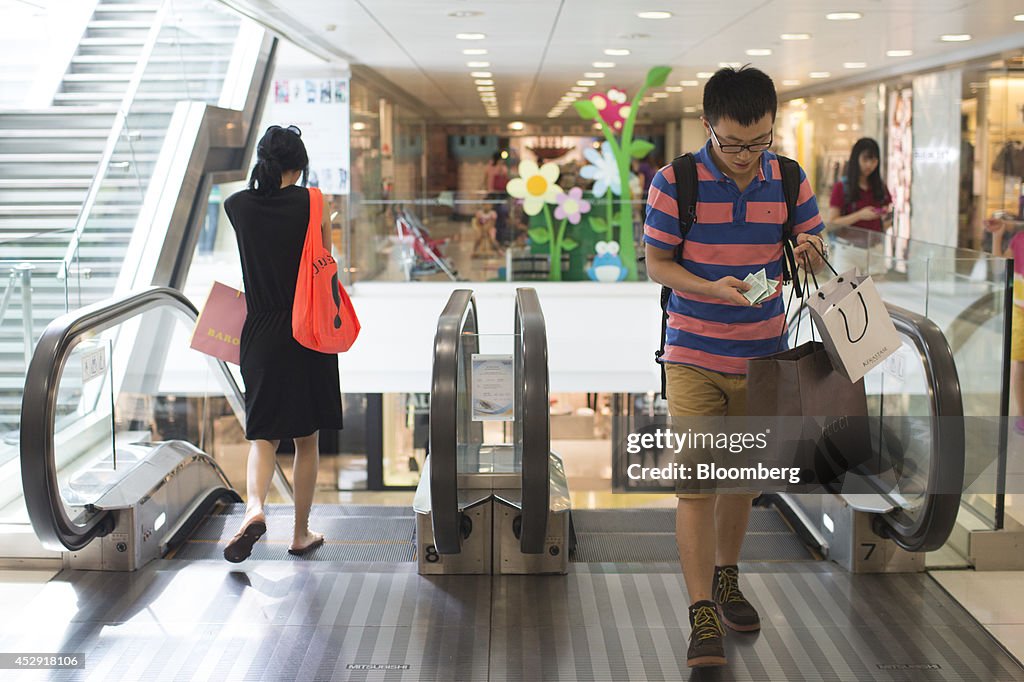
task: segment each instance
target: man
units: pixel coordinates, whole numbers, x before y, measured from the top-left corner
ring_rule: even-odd
[[[738,70],[723,67],[706,84],[703,97],[703,124],[710,139],[695,155],[698,175],[697,216],[684,241],[679,222],[674,172],[670,164],[658,171],[651,186],[645,227],[646,261],[650,278],[674,290],[669,300],[664,356],[669,413],[674,417],[746,415],[746,360],[775,353],[785,326],[783,301],[779,292],[753,307],[742,294],[751,288],[743,278],[764,268],[769,279],[781,280],[782,230],[787,211],[779,162],[770,150],[778,101],[771,78],[749,65]],[[750,513],[752,494],[679,494],[676,522],[677,543],[688,594],[691,631],[688,654],[689,666],[725,665],[723,625],[745,632],[760,630],[759,615],[740,590],[737,564]],[[793,228],[797,261],[816,270],[822,264],[815,245],[824,253],[823,223],[810,185],[803,170]],[[676,262],[674,251],[682,243],[682,263]]]

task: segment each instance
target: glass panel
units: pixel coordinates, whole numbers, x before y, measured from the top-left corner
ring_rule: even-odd
[[[516,384],[513,361],[518,337],[513,334],[474,334],[466,332],[461,337],[459,362],[459,391],[457,416],[458,468],[459,473],[516,472],[521,470],[522,444],[515,442],[511,420],[514,413],[514,405],[509,403],[504,388],[514,388]],[[513,401],[519,397],[513,393]]]
[[[167,440],[185,440],[214,455],[236,486],[244,482],[246,446],[241,452],[223,448],[233,431],[224,422],[224,414],[231,415],[234,396],[212,359],[188,347],[195,323],[183,313],[167,308],[149,310],[131,319],[90,336],[75,347],[61,373],[58,391],[59,409],[55,432],[56,455],[61,496],[72,519],[85,511],[86,505],[95,504],[140,463],[147,453],[146,444]],[[241,431],[235,420],[233,433]]]
[[[501,193],[465,190],[438,194],[374,199],[354,192],[347,204],[344,256],[353,281],[529,281],[548,280],[577,281],[619,281],[626,264],[617,250],[597,249],[598,242],[620,241],[621,227],[615,217],[620,214],[620,202],[583,194],[591,209],[581,213],[577,224],[554,217],[555,205],[549,205],[550,225],[543,211],[533,216],[525,214],[522,201]],[[643,254],[642,233],[643,201],[626,203],[632,226],[636,254]],[[550,266],[553,241],[562,261],[561,275],[551,272]],[[643,264],[639,264],[639,277],[644,280]]]

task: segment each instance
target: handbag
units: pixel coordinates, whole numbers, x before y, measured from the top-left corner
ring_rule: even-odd
[[[339,281],[337,263],[331,255],[329,247],[323,244],[321,224],[323,210],[322,195],[319,189],[309,188],[310,209],[309,222],[299,265],[292,314],[292,335],[300,345],[322,353],[334,354],[347,351],[355,341],[360,331],[360,324],[349,296]]]
[[[218,359],[235,364],[240,364],[240,338],[247,313],[245,292],[215,281],[197,320],[190,343],[190,347]]]

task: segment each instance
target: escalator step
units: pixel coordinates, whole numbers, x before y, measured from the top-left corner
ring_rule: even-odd
[[[572,517],[575,530],[580,533],[675,533],[675,509],[667,508],[653,508],[651,509],[630,509],[572,510]],[[791,530],[781,515],[774,507],[761,508],[757,507],[752,509],[747,533],[787,533]]]
[[[366,542],[378,541],[385,542],[411,542],[415,528],[415,521],[411,518],[382,517],[367,516],[363,517],[312,517],[310,525],[312,529],[325,535],[327,541]],[[237,532],[242,519],[242,515],[222,516],[209,517],[189,541],[215,541],[225,543]],[[293,526],[290,515],[286,517],[282,515],[268,515],[268,531],[263,541],[276,542],[287,542],[291,540]]]
[[[414,546],[409,542],[375,543],[341,543],[329,540],[314,552],[304,557],[293,557],[287,553],[288,542],[270,543],[262,540],[254,546],[249,561],[310,561],[345,561],[391,563],[410,562],[414,561]],[[181,547],[173,557],[178,560],[213,560],[224,561],[222,553],[224,543],[209,541],[190,541]]]

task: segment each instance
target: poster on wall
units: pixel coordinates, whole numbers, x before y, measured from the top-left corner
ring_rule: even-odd
[[[350,152],[349,123],[350,119],[349,80],[336,78],[294,79],[275,80],[273,87],[273,99],[264,118],[266,125],[299,126],[310,161],[309,185],[320,188],[325,194],[344,195],[349,194]]]
[[[910,88],[891,92],[889,96],[888,117],[887,123],[888,133],[887,137],[888,145],[886,180],[893,199],[893,223],[892,232],[895,238],[887,241],[887,256],[896,258],[895,269],[900,272],[906,272],[906,240],[910,238],[911,215],[910,196],[913,164],[912,133],[912,112],[913,92]]]

